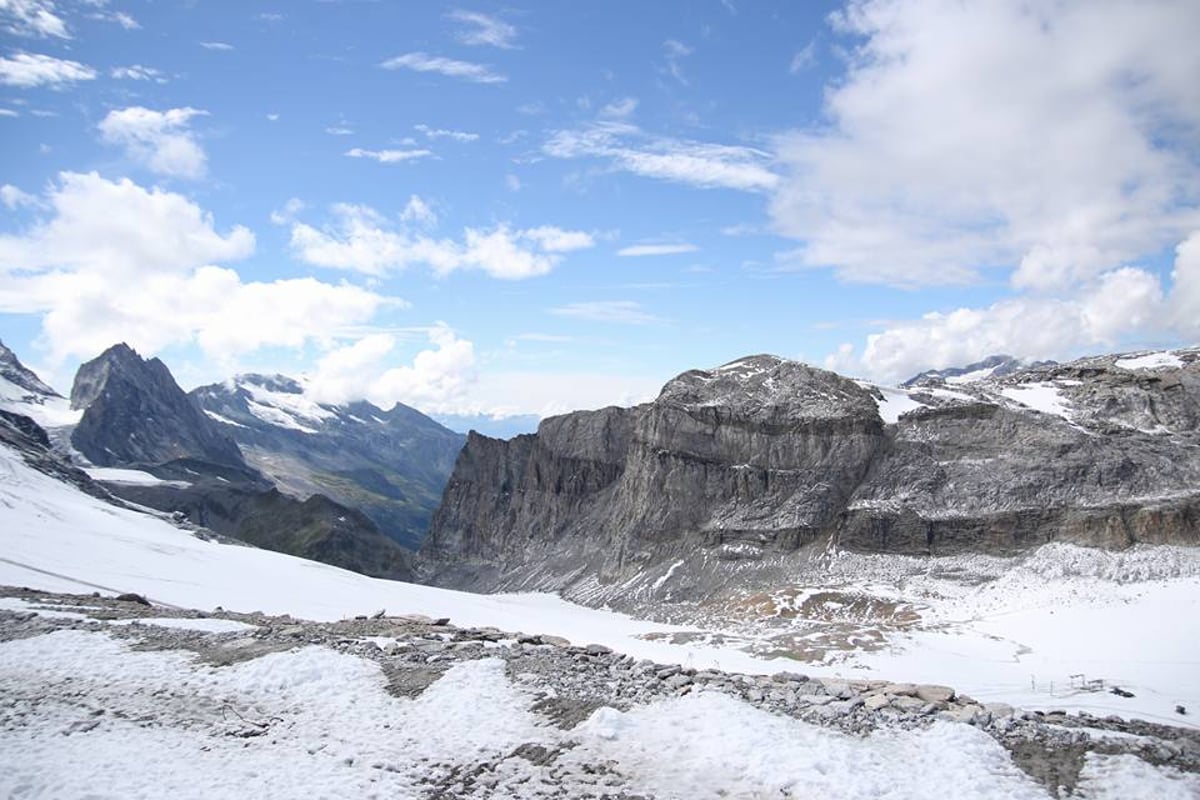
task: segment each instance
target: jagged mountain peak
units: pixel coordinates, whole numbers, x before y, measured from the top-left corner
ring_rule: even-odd
[[[123,343],[109,348],[96,358],[80,366],[71,391],[71,407],[83,410],[83,414],[71,437],[72,444],[95,464],[103,466],[152,465],[180,459],[196,459],[202,462],[245,468],[241,453],[233,440],[211,421],[178,385],[164,363],[156,358],[145,360],[130,347]]]
[[[40,379],[34,372],[23,365],[15,353],[0,341],[0,377],[17,387],[38,396],[55,398],[62,397],[54,389]]]

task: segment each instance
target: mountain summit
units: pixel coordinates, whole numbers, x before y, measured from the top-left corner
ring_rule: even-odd
[[[79,368],[70,395],[72,408],[85,410],[71,437],[72,444],[92,462],[101,466],[157,464],[186,458],[225,466],[244,467],[245,463],[235,442],[210,420],[176,383],[167,367],[157,358],[143,360],[129,345],[117,344]]]

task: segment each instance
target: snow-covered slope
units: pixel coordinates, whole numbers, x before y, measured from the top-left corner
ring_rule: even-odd
[[[206,541],[157,518],[109,506],[26,466],[14,452],[0,447],[0,585],[32,586],[57,591],[142,592],[156,602],[184,607],[254,610],[320,620],[337,619],[378,610],[452,618],[456,623],[559,635],[580,644],[595,642],[654,661],[764,673],[797,668],[819,675],[949,683],[981,700],[1028,707],[1078,709],[1189,724],[1191,719],[1172,714],[1176,704],[1200,710],[1200,685],[1193,679],[1200,666],[1200,557],[1191,549],[1162,547],[1117,556],[1058,544],[1014,567],[1001,559],[927,561],[923,559],[841,554],[829,565],[825,584],[799,588],[811,594],[825,592],[822,614],[781,612],[798,597],[776,598],[759,623],[749,614],[698,615],[681,624],[651,623],[608,611],[582,607],[545,594],[478,595],[377,579],[268,551]],[[899,624],[855,612],[865,598],[913,612]],[[1132,699],[1096,691],[1097,680],[1133,691]]]

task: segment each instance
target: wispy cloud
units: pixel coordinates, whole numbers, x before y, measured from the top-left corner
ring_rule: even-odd
[[[65,22],[58,14],[55,3],[51,0],[0,0],[0,17],[4,30],[20,36],[39,37],[54,37],[66,39],[72,38]]]
[[[558,158],[599,158],[608,160],[613,168],[640,175],[687,184],[703,188],[731,188],[746,191],[768,191],[777,185],[779,177],[767,167],[772,161],[771,154],[748,147],[715,144],[648,135],[633,125],[614,121],[594,123],[584,128],[556,131],[542,147],[544,154]]]
[[[506,49],[514,49],[517,32],[516,27],[496,17],[477,12],[461,10],[454,10],[446,16],[465,25],[456,35],[459,42],[474,46],[483,45]]]
[[[136,19],[126,12],[116,11],[99,11],[90,15],[90,18],[105,22],[114,23],[126,30],[139,30],[141,26]]]
[[[346,151],[345,155],[349,157],[373,159],[382,163],[399,163],[432,156],[433,152],[427,149],[416,149],[402,150],[396,149],[370,150],[356,147]]]
[[[216,51],[232,51],[235,49],[233,45],[223,42],[217,41],[202,41],[198,44],[205,49]]]
[[[607,104],[599,110],[599,116],[603,118],[616,119],[623,119],[629,117],[636,109],[638,105],[638,99],[631,97],[625,97]]]
[[[687,85],[688,81],[685,76],[680,63],[681,59],[689,55],[693,52],[692,48],[674,39],[669,39],[663,42],[663,48],[666,59],[666,72],[681,84]]]
[[[815,40],[811,40],[806,46],[794,54],[789,65],[789,72],[794,75],[799,73],[815,65],[816,61]]]
[[[446,129],[436,129],[424,124],[416,124],[413,128],[423,134],[429,139],[434,139],[447,138],[461,142],[473,142],[480,138],[478,134],[470,132]]]
[[[555,315],[598,322],[631,325],[645,325],[662,322],[661,318],[646,312],[638,301],[603,301],[577,302],[550,309],[550,313]]]
[[[131,107],[111,111],[98,126],[104,140],[108,143],[123,147],[129,157],[143,164],[156,173],[185,178],[200,178],[206,172],[206,155],[188,127],[190,120],[208,112],[188,107],[171,109],[161,112],[141,107]]]
[[[700,250],[696,245],[688,243],[661,243],[659,244],[643,244],[627,246],[617,251],[617,255],[623,257],[636,257],[670,255],[690,253]]]
[[[76,82],[95,79],[98,75],[95,70],[76,61],[61,59],[46,55],[19,52],[10,57],[0,58],[0,84],[24,88],[43,86],[57,89]]]
[[[128,66],[120,66],[112,68],[110,72],[110,76],[115,79],[120,79],[144,81],[154,81],[158,83],[166,83],[167,79],[160,70],[153,68],[135,64]]]
[[[4,108],[0,108],[0,117],[15,118],[20,117],[20,113],[14,109]]]
[[[494,72],[486,65],[430,55],[422,52],[413,52],[400,55],[382,62],[380,66],[386,69],[405,69],[425,73],[434,73],[478,83],[489,84],[497,84],[506,82],[508,77]]]

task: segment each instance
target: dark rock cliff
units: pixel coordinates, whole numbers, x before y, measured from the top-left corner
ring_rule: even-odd
[[[101,466],[150,465],[183,458],[190,458],[227,466],[246,466],[235,442],[212,422],[176,383],[167,367],[157,358],[144,360],[126,344],[117,344],[78,369],[70,397],[72,408],[86,410],[71,436],[71,443],[92,462]]]
[[[831,547],[864,552],[914,555],[1013,554],[1052,540],[1119,549],[1134,543],[1200,543],[1200,353],[1188,352],[1152,369],[1119,365],[1141,363],[1109,356],[1061,365],[1045,364],[965,386],[933,379],[906,390],[885,390],[773,356],[754,356],[711,371],[690,371],[667,383],[657,401],[633,408],[581,412],[544,420],[537,434],[501,441],[472,434],[461,453],[421,555],[421,572],[429,582],[466,589],[554,589],[573,599],[622,605],[629,597],[672,591],[675,598],[703,598],[733,587],[780,581]],[[889,404],[901,395],[909,412],[897,417]]]

